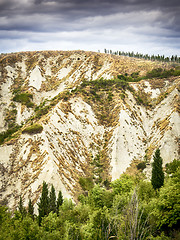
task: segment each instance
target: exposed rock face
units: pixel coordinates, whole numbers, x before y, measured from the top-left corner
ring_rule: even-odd
[[[169,67],[161,63],[153,62],[130,58],[90,52],[72,51],[74,52],[32,52],[7,55],[2,55],[0,61],[1,76],[0,125],[1,133],[14,125],[24,123],[23,127],[11,139],[7,139],[0,147],[1,193],[2,203],[6,203],[12,208],[16,205],[20,195],[25,199],[25,205],[31,197],[35,203],[39,197],[43,180],[49,183],[53,183],[56,189],[62,191],[64,196],[76,199],[81,190],[78,180],[80,176],[93,176],[96,180],[100,174],[102,179],[116,179],[123,173],[133,160],[146,160],[150,163],[155,150],[159,147],[164,165],[174,159],[179,157],[179,144],[180,124],[178,103],[179,99],[179,77],[173,77],[166,79],[142,80],[136,83],[130,83],[131,88],[123,90],[115,89],[102,90],[100,95],[102,99],[95,101],[94,96],[89,95],[92,91],[91,86],[78,92],[71,91],[81,84],[83,79],[92,80],[101,78],[110,79],[117,75],[126,73],[131,74],[138,71],[141,76],[156,67]],[[40,123],[43,127],[42,133],[32,134],[22,133],[22,129],[34,123]],[[25,101],[14,101],[14,96],[26,92],[30,94],[28,100],[33,104],[29,107]],[[142,95],[149,104],[137,103],[138,94]],[[92,160],[99,156],[101,172]],[[148,177],[150,173],[150,164],[145,170]],[[68,89],[71,93],[66,92]]]
[[[138,106],[135,101],[131,93],[128,94],[128,99],[125,105],[123,110],[120,111],[119,120],[119,125],[115,129],[112,138],[112,143],[111,147],[112,151],[111,155],[112,173],[112,178],[114,179],[118,178],[121,173],[127,168],[133,159],[139,159],[143,160],[144,157],[151,159],[153,153],[155,149],[159,147],[161,151],[161,155],[164,161],[163,164],[164,165],[169,162],[176,158],[177,160],[179,157],[178,137],[180,134],[180,124],[179,114],[177,110],[178,91],[176,87],[170,94],[153,109],[149,110],[142,106]]]

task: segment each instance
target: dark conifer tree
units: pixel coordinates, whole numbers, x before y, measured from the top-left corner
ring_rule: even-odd
[[[51,213],[51,211],[55,213],[57,208],[56,207],[56,195],[54,186],[52,184],[51,189],[50,196],[49,200],[50,210]]]
[[[26,210],[23,205],[22,197],[20,195],[19,207],[18,205],[19,211],[21,214],[23,218],[26,214]]]
[[[63,203],[63,198],[62,193],[63,192],[59,191],[57,201],[56,208],[57,206],[57,215],[59,212],[59,208]]]
[[[33,219],[34,217],[34,207],[32,203],[31,199],[29,199],[28,208],[28,213]]]
[[[46,182],[44,180],[43,184],[42,193],[40,198],[40,202],[38,203],[39,219],[39,224],[40,224],[43,217],[49,214],[49,203],[48,190],[48,186]]]
[[[153,157],[154,161],[152,165],[152,176],[151,181],[152,185],[155,190],[161,188],[159,187],[163,186],[164,182],[164,173],[162,167],[162,159],[160,155],[160,151],[161,150],[157,149]]]
[[[23,206],[22,197],[20,196],[19,206],[18,207],[21,214],[23,210]]]

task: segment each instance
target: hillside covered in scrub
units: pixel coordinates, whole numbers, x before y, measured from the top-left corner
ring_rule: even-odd
[[[1,54],[0,60],[0,162],[1,180],[0,184],[1,204],[6,205],[13,209],[17,206],[20,195],[27,207],[28,199],[32,199],[33,204],[37,203],[41,193],[43,180],[53,185],[57,191],[61,190],[64,197],[72,198],[75,203],[83,190],[83,185],[87,178],[94,184],[104,185],[119,178],[125,172],[130,175],[151,177],[151,164],[155,150],[160,149],[164,168],[167,163],[179,158],[179,142],[180,124],[179,113],[180,67],[178,62],[160,62],[101,53],[78,51],[44,51],[40,52],[26,52],[7,54]]]

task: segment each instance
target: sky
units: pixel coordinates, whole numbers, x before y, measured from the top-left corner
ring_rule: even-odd
[[[0,0],[0,53],[40,50],[83,50],[104,52],[105,48],[114,51],[132,51],[146,54],[158,54],[167,56],[176,55],[180,56],[180,0],[87,0]]]

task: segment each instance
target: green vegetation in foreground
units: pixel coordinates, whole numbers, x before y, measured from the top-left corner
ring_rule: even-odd
[[[43,129],[42,125],[38,124],[34,124],[30,126],[25,128],[26,129],[23,129],[22,133],[35,134],[40,133],[44,130]]]
[[[91,183],[92,179],[86,179],[80,178],[82,189],[82,193],[79,197],[78,203],[73,203],[71,199],[64,199],[60,190],[57,199],[53,184],[49,190],[47,182],[43,182],[42,191],[38,205],[38,215],[34,215],[34,207],[30,198],[27,210],[23,205],[23,201],[21,197],[19,203],[18,210],[12,213],[4,206],[0,206],[0,239],[16,240],[21,240],[25,239],[32,240],[103,240],[111,239],[122,240],[175,240],[180,239],[180,231],[179,227],[180,221],[180,165],[178,160],[174,160],[173,162],[167,165],[166,169],[167,175],[165,176],[164,183],[157,191],[150,182],[124,174],[118,179],[110,183],[108,190],[102,185],[98,184],[92,185]]]

